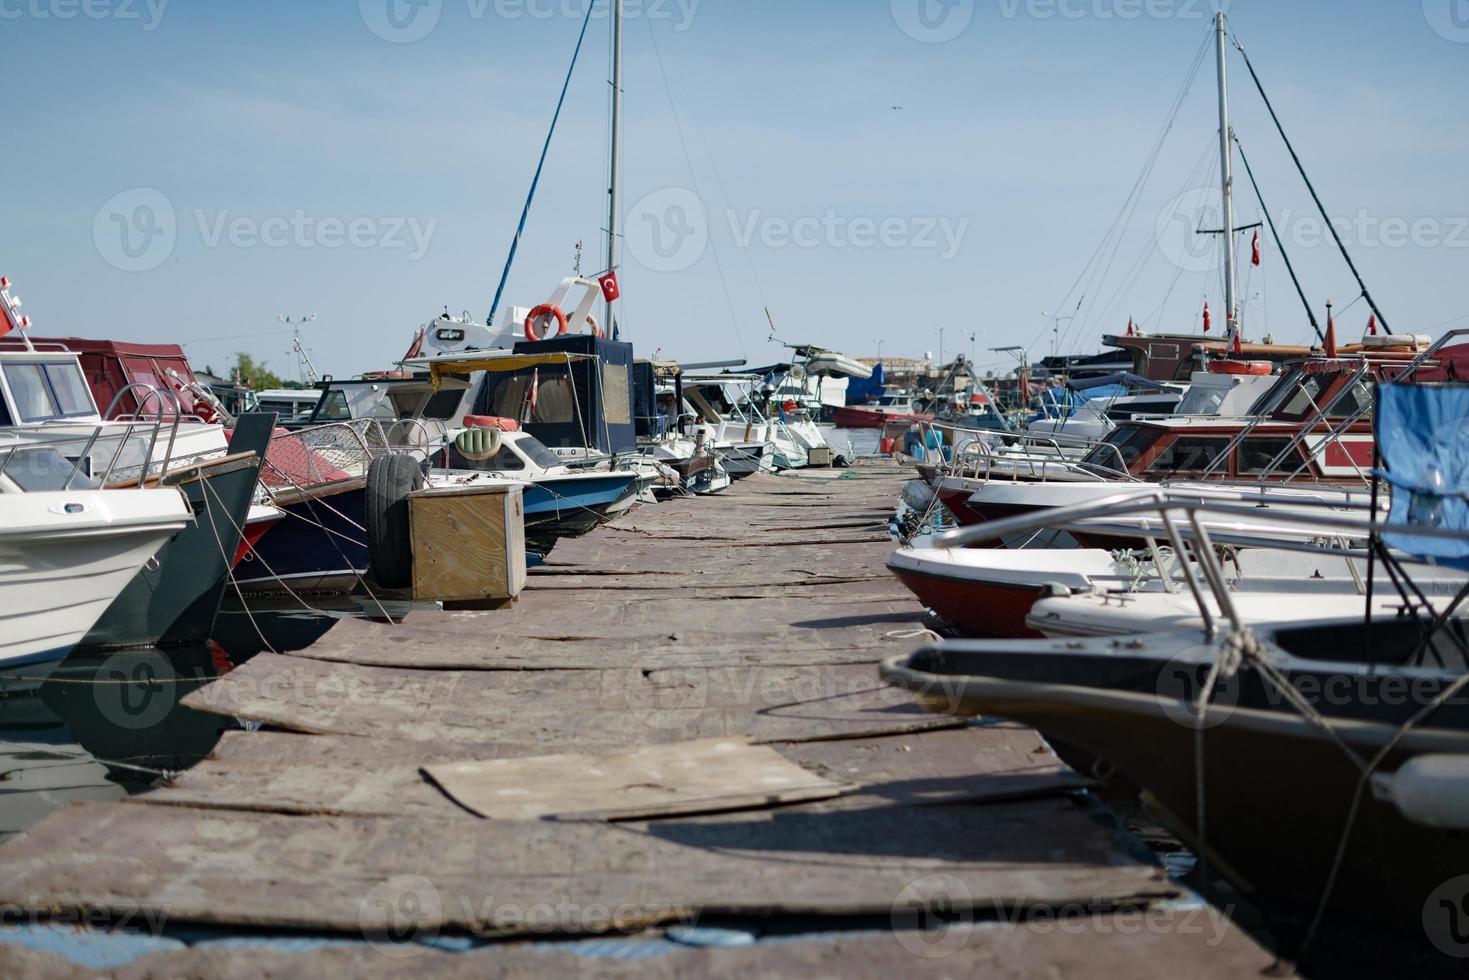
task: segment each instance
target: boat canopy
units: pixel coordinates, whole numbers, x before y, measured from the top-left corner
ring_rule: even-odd
[[[1381,385],[1376,392],[1375,441],[1386,470],[1378,473],[1392,485],[1390,523],[1396,526],[1422,526],[1446,531],[1469,532],[1469,385]],[[1407,553],[1461,568],[1469,568],[1469,539],[1430,537],[1394,532],[1383,535],[1386,543]]]

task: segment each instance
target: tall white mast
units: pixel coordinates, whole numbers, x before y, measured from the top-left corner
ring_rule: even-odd
[[[1236,261],[1234,235],[1235,225],[1233,194],[1231,128],[1229,119],[1226,59],[1227,36],[1225,14],[1221,11],[1216,15],[1221,167],[1223,206],[1223,236],[1225,259],[1225,297],[1226,337],[1238,326],[1238,314],[1236,296]]]
[[[619,250],[620,174],[621,136],[623,0],[609,0],[612,4],[612,100],[610,130],[610,152],[608,238],[608,268],[617,271]],[[611,338],[614,322],[613,304],[609,301],[605,305],[605,328]]]

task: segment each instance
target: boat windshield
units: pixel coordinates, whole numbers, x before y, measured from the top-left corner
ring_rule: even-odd
[[[522,434],[515,442],[516,448],[536,466],[548,469],[560,467],[564,462],[552,452],[541,442],[533,436]]]
[[[13,362],[2,365],[4,376],[15,418],[26,423],[96,415],[96,409],[79,366],[74,360]]]

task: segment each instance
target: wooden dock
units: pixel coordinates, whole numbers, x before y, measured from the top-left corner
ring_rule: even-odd
[[[262,654],[185,699],[192,707],[263,726],[225,733],[211,757],[167,786],[124,802],[71,805],[0,849],[0,907],[76,921],[80,914],[162,926],[171,944],[117,968],[115,976],[415,975],[939,975],[1209,977],[1259,973],[1272,959],[1220,915],[1184,895],[1159,868],[1132,855],[1072,797],[1082,780],[1057,762],[1034,732],[1014,725],[966,724],[921,712],[907,695],[879,684],[875,663],[914,645],[924,611],[883,567],[892,547],[885,525],[907,474],[882,460],[845,472],[747,478],[722,495],[651,506],[556,550],[513,608],[490,612],[413,611],[400,625],[345,619],[309,649]],[[0,975],[93,976],[43,952],[2,945]],[[729,780],[678,776],[678,745],[698,740],[701,752],[730,752]],[[551,819],[487,819],[479,815],[505,798]],[[185,926],[216,941],[179,940]],[[747,943],[741,948],[695,948],[710,941]],[[555,754],[541,766],[515,761]]]

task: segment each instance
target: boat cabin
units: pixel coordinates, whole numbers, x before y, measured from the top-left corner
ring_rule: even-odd
[[[1370,410],[1373,394],[1371,373],[1362,373],[1363,360],[1326,360],[1306,359],[1289,368],[1249,410],[1246,417],[1184,416],[1123,422],[1081,461],[1083,466],[1103,476],[1114,476],[1121,470],[1135,478],[1152,481],[1206,478],[1260,480],[1297,478],[1307,480],[1361,479],[1373,465],[1373,441]]]

